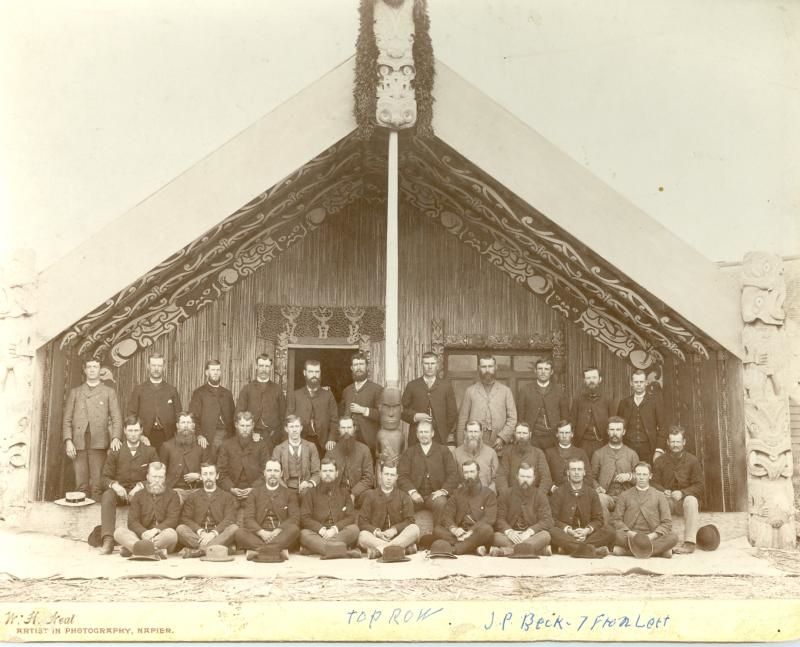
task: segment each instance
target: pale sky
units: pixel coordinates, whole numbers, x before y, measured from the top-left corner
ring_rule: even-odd
[[[529,0],[428,0],[433,44],[437,57],[712,260],[737,261],[752,248],[786,255],[800,254],[800,34],[800,3],[759,0]],[[353,53],[358,26],[357,0],[230,0],[224,3],[203,0],[38,0],[6,0],[0,4],[0,202],[3,247],[35,247],[42,270]]]

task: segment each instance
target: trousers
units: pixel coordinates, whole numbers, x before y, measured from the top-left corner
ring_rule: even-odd
[[[192,549],[196,549],[200,547],[200,538],[198,534],[187,525],[181,524],[177,526],[176,531],[181,543],[185,546]],[[205,547],[212,545],[224,545],[229,547],[233,544],[235,535],[238,529],[237,524],[232,524],[210,541]]]
[[[442,539],[447,541],[454,546],[453,553],[459,555],[475,553],[476,549],[480,546],[490,546],[492,542],[494,532],[492,527],[488,524],[484,523],[479,523],[472,527],[472,534],[465,540],[460,540],[448,529],[441,526],[436,526],[433,533],[435,539]]]
[[[358,526],[354,524],[350,524],[338,532],[333,538],[323,539],[318,533],[308,529],[304,529],[300,531],[300,544],[312,553],[321,555],[325,553],[326,545],[330,542],[340,542],[345,544],[348,548],[352,548],[358,539],[359,531]]]
[[[235,539],[237,547],[252,550],[258,550],[268,544],[282,549],[292,549],[297,545],[300,532],[299,527],[293,524],[289,524],[281,530],[281,532],[269,542],[266,542],[253,531],[241,528],[236,533]]]
[[[367,550],[371,548],[375,549],[382,553],[384,548],[389,545],[407,547],[417,542],[420,535],[419,527],[415,524],[409,524],[390,541],[386,541],[377,537],[371,532],[362,529],[358,536],[358,545],[363,549]]]
[[[168,528],[161,531],[152,541],[156,549],[166,549],[168,553],[174,551],[178,541],[178,537],[177,533],[174,529]],[[114,531],[114,539],[116,543],[124,547],[132,552],[134,544],[141,539],[135,532],[125,527],[120,527]]]

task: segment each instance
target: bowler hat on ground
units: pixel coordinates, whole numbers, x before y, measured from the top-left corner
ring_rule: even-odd
[[[457,559],[453,552],[453,546],[448,541],[441,539],[437,539],[431,543],[428,557],[433,558],[440,558]]]
[[[96,502],[92,499],[87,497],[84,492],[76,491],[71,492],[66,492],[64,497],[55,501],[56,504],[68,507],[79,507],[91,505]]]
[[[216,562],[226,562],[233,561],[234,557],[230,555],[227,547],[223,545],[212,545],[205,549],[205,555],[199,558],[203,561]]]
[[[253,557],[252,561],[260,563],[277,563],[285,561],[283,554],[279,546],[268,544],[258,549],[257,554]]]
[[[578,544],[574,550],[570,553],[571,557],[580,558],[599,558],[600,556],[592,545],[584,542]]]
[[[160,559],[157,554],[153,542],[146,540],[139,540],[133,545],[131,554],[128,558],[129,560],[140,561],[159,561]]]
[[[321,557],[322,560],[335,559],[349,558],[346,545],[342,542],[330,542],[326,544],[324,553]]]
[[[535,547],[529,543],[521,542],[513,546],[513,553],[508,558],[527,559],[539,559],[539,556]]]
[[[652,556],[653,552],[652,542],[646,533],[637,533],[627,539],[630,552],[637,558],[648,558]]]
[[[378,561],[386,563],[401,562],[406,562],[411,560],[405,556],[405,547],[402,546],[386,545],[383,550],[382,555]]]
[[[720,543],[720,534],[718,529],[713,523],[700,527],[696,536],[696,543],[699,548],[706,551],[711,551],[716,550]]]

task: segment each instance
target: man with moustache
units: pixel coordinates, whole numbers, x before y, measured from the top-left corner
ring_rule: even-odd
[[[574,446],[572,442],[573,435],[571,424],[565,420],[561,420],[557,426],[557,444],[553,447],[548,448],[545,453],[553,483],[551,492],[567,482],[567,464],[572,459],[581,459],[586,470],[592,466],[584,450]],[[588,478],[588,485],[595,487],[591,474]]]
[[[669,453],[659,457],[655,464],[652,485],[666,495],[672,514],[683,515],[685,519],[683,543],[672,551],[679,554],[689,554],[694,552],[696,547],[696,537],[699,526],[699,509],[704,489],[704,481],[702,468],[698,459],[685,450],[686,441],[684,428],[678,426],[672,426],[669,431],[668,438]]]
[[[461,445],[467,420],[477,420],[483,424],[483,442],[501,454],[504,445],[512,443],[517,416],[517,412],[511,389],[496,380],[496,359],[490,355],[479,355],[479,379],[466,389],[459,411],[456,444]]]
[[[585,482],[586,464],[583,458],[572,457],[568,460],[567,481],[556,489],[550,499],[550,505],[554,520],[554,524],[550,531],[552,544],[564,553],[572,555],[584,545],[592,548],[589,552],[600,558],[607,556],[614,544],[615,532],[613,528],[604,524],[603,509],[597,492]]]
[[[207,547],[215,545],[225,545],[229,550],[233,544],[238,527],[236,523],[237,505],[234,496],[220,489],[217,485],[218,474],[215,464],[202,464],[200,471],[203,488],[187,499],[181,512],[181,522],[176,529],[180,542],[185,546],[183,558],[197,558],[203,556]]]
[[[359,546],[366,551],[370,559],[380,558],[386,546],[402,546],[407,554],[417,553],[416,543],[420,536],[420,529],[414,522],[414,505],[409,495],[396,487],[398,472],[396,465],[381,464],[379,474],[379,487],[368,492],[365,496],[363,505],[358,514],[358,525],[360,530],[358,540]]]
[[[374,460],[377,453],[377,433],[380,426],[380,410],[383,388],[377,384],[367,379],[367,357],[361,352],[352,355],[351,362],[351,371],[353,378],[353,384],[347,386],[342,393],[341,416],[351,416],[356,426],[357,435],[359,440],[368,447]]]
[[[635,478],[635,485],[619,495],[613,519],[616,531],[614,554],[629,555],[629,539],[638,533],[646,533],[652,544],[652,553],[655,556],[668,558],[672,557],[672,549],[678,542],[678,537],[672,531],[672,523],[669,505],[663,493],[650,486],[651,468],[646,462],[638,462],[634,468]]]
[[[290,414],[286,418],[284,429],[287,435],[287,439],[278,445],[273,451],[272,458],[280,464],[284,481],[287,487],[295,494],[302,495],[308,490],[316,486],[319,482],[320,460],[316,445],[311,442],[302,439],[302,422],[299,416]]]
[[[639,460],[635,451],[623,444],[623,439],[625,434],[624,419],[617,417],[610,417],[608,421],[608,443],[595,452],[591,459],[592,474],[604,513],[604,518],[608,519],[608,513],[615,509],[616,501],[620,494],[635,484],[634,469]]]
[[[625,419],[626,434],[623,442],[637,452],[638,456],[644,459],[656,461],[659,456],[665,453],[666,441],[666,427],[660,397],[647,392],[647,377],[645,371],[636,369],[631,378],[632,395],[622,400],[619,404],[616,415]]]
[[[601,391],[602,378],[597,367],[590,366],[583,370],[584,378],[584,389],[574,400],[571,419],[574,426],[574,444],[584,450],[590,459],[595,451],[604,445],[605,441],[604,433],[607,428],[609,418],[614,415],[616,408],[612,400]]]
[[[142,442],[142,428],[136,416],[128,416],[125,420],[125,428],[124,432],[126,440],[117,450],[110,449],[103,468],[102,483],[105,489],[101,499],[101,520],[102,554],[112,554],[114,545],[114,533],[116,522],[116,507],[128,505],[133,497],[144,488],[144,484],[150,463],[159,461],[154,448],[146,445]]]
[[[496,557],[508,557],[514,553],[513,545],[524,543],[529,544],[534,554],[547,554],[551,537],[549,531],[554,524],[547,496],[541,489],[535,486],[535,471],[531,464],[524,462],[519,465],[513,487],[505,491],[499,498],[497,518],[490,555]]]
[[[334,448],[337,438],[338,415],[335,398],[328,388],[321,388],[321,368],[318,360],[306,360],[303,371],[305,386],[294,391],[289,397],[287,412],[299,416],[303,426],[302,437],[314,443],[320,455]]]
[[[205,369],[206,383],[199,387],[193,392],[189,407],[190,411],[199,424],[198,441],[201,447],[206,448],[209,444],[212,449],[212,454],[215,458],[224,440],[234,433],[233,415],[235,407],[232,393],[226,388],[221,386],[221,363],[217,360],[213,359],[206,362]]]
[[[176,491],[182,504],[189,495],[203,486],[200,475],[200,466],[204,463],[208,463],[212,458],[212,452],[209,447],[203,448],[197,442],[194,419],[188,411],[178,412],[177,421],[177,431],[175,437],[168,440],[160,447],[159,456],[161,461],[166,467],[166,486]]]
[[[301,501],[301,526],[300,537],[301,549],[311,554],[325,555],[328,545],[334,542],[345,544],[349,557],[360,558],[362,553],[355,546],[359,533],[359,529],[355,522],[355,513],[350,491],[340,485],[336,462],[331,458],[326,457],[321,462],[319,486],[310,491]]]
[[[494,492],[482,484],[479,478],[480,468],[476,461],[467,461],[462,466],[462,482],[448,502],[443,511],[440,524],[434,527],[434,538],[446,540],[453,545],[453,554],[458,555],[474,553],[484,557],[488,552],[488,547],[492,545],[493,529],[497,515],[497,500]]]
[[[282,425],[286,409],[286,402],[281,388],[270,379],[273,364],[271,358],[265,354],[260,354],[256,359],[256,379],[244,386],[239,394],[235,410],[236,414],[248,410],[252,415],[255,422],[254,433],[269,443],[272,448],[284,440],[284,434]]]
[[[236,545],[247,550],[246,556],[248,560],[254,559],[260,549],[267,545],[275,546],[280,550],[283,560],[288,559],[288,551],[297,544],[300,534],[300,515],[296,494],[281,483],[281,464],[277,461],[272,459],[267,461],[264,470],[264,482],[255,488],[246,500],[244,512],[244,527],[236,532]]]
[[[338,484],[349,492],[356,508],[360,507],[366,493],[374,487],[374,471],[372,459],[370,452],[366,445],[356,440],[353,419],[347,415],[339,417],[339,439],[333,450],[327,452],[326,457],[334,460],[337,466]]]
[[[172,385],[166,382],[163,377],[165,357],[159,353],[153,353],[148,360],[149,377],[146,381],[135,387],[128,401],[128,415],[136,415],[140,419],[145,437],[154,448],[159,451],[164,442],[172,438],[176,431],[177,415],[181,410],[181,402],[177,389]]]
[[[454,452],[454,457],[458,467],[469,461],[477,462],[479,468],[478,473],[481,484],[496,492],[496,486],[495,482],[499,466],[499,460],[494,449],[483,443],[483,430],[480,422],[473,420],[466,423],[463,444],[457,447]]]
[[[435,434],[435,441],[441,445],[446,445],[458,419],[458,412],[453,388],[450,382],[437,376],[438,362],[437,355],[429,351],[422,355],[422,376],[413,380],[406,385],[401,398],[402,408],[401,419],[410,425],[408,433],[408,447],[418,443],[417,426],[420,421],[431,424]]]
[[[529,387],[522,388],[519,395],[518,420],[527,423],[532,431],[532,444],[545,451],[556,445],[556,422],[569,418],[569,400],[563,386],[552,381],[553,367],[552,359],[538,359],[535,366],[537,379],[535,383]]]
[[[168,553],[173,551],[179,539],[175,529],[179,521],[181,510],[181,503],[177,493],[165,485],[167,470],[163,463],[154,462],[149,465],[144,488],[131,497],[127,523],[127,527],[118,527],[114,533],[114,540],[121,545],[120,555],[127,558],[132,554],[134,545],[140,540],[152,542],[157,556],[162,559],[166,559]]]
[[[514,444],[507,448],[500,460],[496,482],[498,490],[498,494],[502,494],[512,488],[516,481],[516,476],[520,466],[524,462],[534,467],[535,476],[534,487],[538,488],[545,494],[550,494],[552,487],[552,480],[545,454],[540,448],[534,446],[530,444],[531,433],[527,423],[518,423],[514,431]]]

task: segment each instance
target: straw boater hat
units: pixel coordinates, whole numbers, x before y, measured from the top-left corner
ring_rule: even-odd
[[[434,541],[431,545],[429,551],[428,558],[440,558],[457,559],[453,552],[453,546],[446,540],[439,539]]]
[[[56,504],[69,507],[80,507],[95,504],[94,500],[89,498],[82,492],[66,492],[64,498],[55,501]]]
[[[230,555],[226,546],[222,545],[212,545],[205,549],[205,555],[201,556],[199,560],[213,562],[226,562],[233,561],[234,557]]]
[[[716,526],[712,524],[708,524],[699,529],[696,536],[696,542],[698,547],[703,550],[708,551],[716,550],[720,543],[720,533]]]
[[[133,545],[131,554],[128,558],[129,560],[140,561],[159,561],[160,559],[157,554],[154,544],[150,541],[146,540],[139,540]]]
[[[636,534],[628,538],[629,551],[637,558],[648,558],[652,556],[653,552],[652,542],[646,533],[636,533]]]
[[[535,547],[530,544],[523,542],[513,545],[513,553],[507,557],[509,558],[524,559],[539,559],[539,556],[536,551]]]

